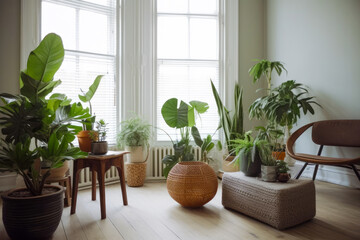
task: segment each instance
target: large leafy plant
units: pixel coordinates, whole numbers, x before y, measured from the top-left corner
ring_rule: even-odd
[[[20,77],[20,95],[13,95],[5,93],[0,94],[2,105],[0,107],[0,123],[2,133],[6,139],[1,141],[0,154],[0,167],[11,171],[15,171],[23,177],[26,186],[32,195],[41,195],[46,178],[50,175],[50,169],[62,166],[64,160],[70,160],[86,156],[88,153],[81,152],[79,148],[73,147],[71,143],[75,138],[75,134],[82,128],[71,123],[74,121],[81,121],[86,118],[90,117],[89,109],[84,109],[80,103],[73,103],[63,94],[56,93],[48,97],[55,87],[59,85],[62,81],[53,79],[55,74],[60,67],[64,57],[64,50],[61,38],[57,34],[51,33],[46,36],[41,42],[37,48],[30,53],[27,64],[27,69],[21,72]],[[49,167],[45,174],[41,175],[40,169],[35,169],[34,166],[35,159],[39,159]],[[29,144],[33,142],[35,146]]]
[[[314,114],[313,104],[320,106],[315,100],[313,96],[307,97],[308,91],[301,83],[297,83],[293,80],[288,80],[270,91],[269,95],[256,99],[250,107],[250,118],[254,118],[254,117],[259,119],[264,117],[271,122],[283,127],[286,127],[290,130],[294,124],[299,120],[302,111],[304,115],[308,113]]]
[[[190,101],[189,104],[182,101],[179,102],[177,98],[172,98],[167,100],[162,107],[161,111],[163,118],[168,126],[172,128],[179,129],[180,133],[180,140],[175,142],[170,138],[173,144],[174,154],[165,156],[163,160],[162,160],[165,165],[163,172],[165,177],[167,176],[173,166],[177,163],[181,161],[191,161],[195,160],[192,152],[191,139],[190,133],[194,139],[196,144],[201,148],[202,152],[201,156],[206,156],[205,151],[209,151],[215,146],[210,135],[205,139],[201,139],[200,134],[195,124],[196,115],[199,115],[205,113],[209,107],[207,103],[199,101]]]
[[[222,102],[220,96],[211,80],[212,92],[213,90],[213,95],[215,99],[220,119],[219,128],[223,129],[225,140],[229,153],[232,153],[233,146],[232,144],[232,140],[237,139],[243,137],[244,133],[243,122],[243,103],[242,101],[243,91],[238,84],[235,85],[234,94],[235,109],[233,110],[232,117],[230,111],[226,108]]]

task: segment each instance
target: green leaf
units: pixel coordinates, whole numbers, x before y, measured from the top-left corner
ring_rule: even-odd
[[[48,82],[52,81],[54,75],[60,67],[62,63],[64,56],[64,50],[62,41],[60,37],[53,33],[49,33],[51,34],[46,35],[37,48],[30,53],[27,64],[27,68],[25,72],[28,75],[33,79],[43,82]]]
[[[201,147],[203,144],[203,139],[202,141],[201,136],[198,130],[194,125],[191,129],[191,133],[197,146]]]
[[[99,85],[103,76],[104,75],[98,75],[95,79],[91,86],[90,86],[88,91],[82,95],[79,94],[78,96],[81,101],[84,102],[89,102],[93,97],[96,92]]]
[[[178,101],[176,98],[172,98],[168,100],[167,100],[162,107],[161,112],[164,119],[166,123],[169,127],[176,128],[180,128],[185,127],[189,125],[188,114],[189,116],[189,105],[182,101],[181,100],[180,105],[177,109]]]
[[[199,101],[197,101],[193,100],[195,101],[190,101],[189,104],[193,107],[194,107],[196,111],[200,114],[205,113],[209,108],[209,107],[208,103]]]

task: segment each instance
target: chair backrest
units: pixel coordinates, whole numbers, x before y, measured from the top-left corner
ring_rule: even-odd
[[[321,121],[313,123],[312,132],[312,139],[314,143],[321,145],[339,146],[354,147],[360,147],[360,120],[324,120],[326,121]]]

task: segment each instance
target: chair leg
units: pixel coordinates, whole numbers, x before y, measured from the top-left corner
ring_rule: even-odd
[[[296,177],[296,179],[300,179],[299,178],[307,166],[309,164],[306,162],[303,166],[301,170],[299,172]]]
[[[360,182],[360,175],[357,169],[353,163],[351,166],[357,177]]]
[[[315,167],[312,180],[314,181],[316,177],[319,165],[317,164],[316,163]]]

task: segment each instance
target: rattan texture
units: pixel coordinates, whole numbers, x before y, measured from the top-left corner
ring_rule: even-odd
[[[125,164],[125,168],[127,179],[127,185],[131,187],[136,187],[143,186],[146,176],[146,166],[147,166],[146,162],[142,163],[127,163]]]
[[[232,209],[264,222],[278,229],[283,229],[294,226],[309,220],[315,216],[316,209],[315,204],[315,187],[313,181],[304,179],[298,180],[291,179],[286,183],[276,183],[264,182],[259,179],[251,177],[246,177],[243,173],[237,172],[235,173],[226,173],[223,175],[222,188],[222,203],[224,207]]]
[[[185,207],[201,207],[212,199],[216,194],[218,186],[218,182],[217,177],[214,171],[207,163],[201,162],[182,162],[175,165],[170,172],[167,179],[167,188],[169,193],[172,198],[180,204]]]

